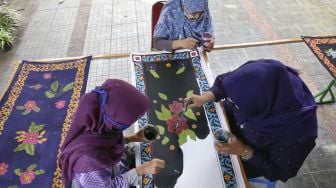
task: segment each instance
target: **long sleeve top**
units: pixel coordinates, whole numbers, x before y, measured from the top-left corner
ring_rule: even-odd
[[[234,134],[243,142],[254,149],[254,154],[247,162],[248,166],[252,166],[256,172],[253,174],[259,174],[272,181],[277,180],[287,181],[291,177],[295,176],[302,165],[305,159],[315,145],[315,137],[301,138],[293,133],[301,132],[304,130],[294,130],[295,128],[289,130],[284,134],[291,135],[292,133],[291,139],[283,139],[282,135],[277,133],[269,134],[264,134],[259,132],[248,126],[244,120],[245,119],[243,115],[235,105],[234,103],[229,100],[225,100],[224,105],[225,111],[233,114],[234,120],[234,125],[231,124],[231,129],[237,130]],[[226,73],[217,77],[212,88],[209,90],[214,94],[216,102],[217,101],[228,98],[226,92],[221,80],[231,73]],[[244,169],[248,172],[249,170]],[[250,178],[248,173],[247,176]]]
[[[154,38],[154,47],[156,50],[163,51],[173,51],[172,46],[173,40],[169,40],[164,38]]]
[[[127,188],[130,186],[134,186],[138,184],[138,176],[136,171],[134,168],[130,170],[121,162],[120,163],[110,168],[100,169],[94,171],[83,173],[75,173],[73,179],[72,184],[74,188],[103,188],[101,187],[108,188]]]

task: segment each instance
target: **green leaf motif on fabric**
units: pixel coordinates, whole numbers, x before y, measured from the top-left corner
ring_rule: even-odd
[[[21,151],[21,150],[25,150],[27,144],[19,144],[14,150],[14,152]]]
[[[25,149],[27,154],[28,154],[32,156],[34,155],[35,149],[34,145],[32,144],[27,144],[27,147]]]
[[[44,124],[38,125],[37,126],[35,122],[32,122],[28,130],[29,132],[34,133],[41,131],[44,127]]]
[[[31,164],[27,169],[27,170],[32,171],[38,166],[35,164]]]
[[[41,169],[40,170],[36,170],[35,173],[35,175],[40,175],[45,173],[45,171]]]
[[[33,111],[38,112],[40,112],[40,108],[36,106],[33,108]]]
[[[172,118],[171,112],[162,104],[161,106],[161,110],[162,112],[155,110],[156,115],[159,120],[166,121]]]
[[[156,71],[154,70],[149,70],[149,71],[152,75],[153,76],[156,78],[160,78],[160,77]]]
[[[163,135],[165,131],[165,128],[164,127],[160,125],[156,125],[157,129],[158,128],[160,136],[161,135]]]
[[[15,185],[10,185],[12,186],[8,186],[8,188],[17,188],[19,186]]]
[[[192,110],[193,109],[188,108],[185,114],[184,115],[190,119],[197,121],[197,118]]]
[[[16,175],[21,176],[21,174],[24,172],[20,169],[15,169],[14,171]]]
[[[182,67],[178,69],[176,73],[177,75],[183,73],[185,71],[185,67]]]
[[[55,93],[54,93],[51,91],[45,91],[45,94],[47,98],[54,98],[55,97]]]
[[[30,113],[32,111],[28,110],[26,110],[21,113],[22,115],[26,115]]]
[[[191,97],[193,94],[193,90],[189,90],[186,94],[186,97]]]
[[[169,138],[166,136],[165,135],[162,141],[162,145],[164,145],[168,143],[169,142]]]
[[[58,81],[54,81],[51,85],[51,89],[53,92],[57,92],[59,86],[59,82]]]
[[[72,89],[73,89],[73,83],[75,82],[72,82],[68,84],[63,88],[63,92],[66,92]]]
[[[162,113],[167,114],[167,117],[168,115],[170,119],[172,117],[171,114],[170,110],[167,108],[166,108],[162,103],[161,108]]]
[[[187,142],[187,138],[190,137],[190,139],[194,140],[195,142],[196,140],[196,134],[194,133],[195,132],[189,129],[187,129],[183,131],[179,134],[179,138],[178,141],[180,145],[182,145],[186,143]]]
[[[196,141],[196,136],[195,132],[190,129],[188,129],[184,131],[186,135],[187,134],[192,140]]]
[[[180,146],[181,145],[182,145],[187,142],[187,135],[182,132],[179,136],[178,141]]]
[[[167,95],[166,95],[163,93],[159,92],[158,94],[161,99],[166,100],[168,99]]]
[[[16,109],[20,110],[24,110],[26,108],[23,106],[17,106]]]

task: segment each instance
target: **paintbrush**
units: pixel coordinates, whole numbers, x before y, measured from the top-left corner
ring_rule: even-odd
[[[185,107],[181,114],[180,114],[178,119],[175,123],[175,127],[179,127],[182,119],[185,114],[187,110],[189,105],[192,103],[192,99],[190,98],[187,102]]]

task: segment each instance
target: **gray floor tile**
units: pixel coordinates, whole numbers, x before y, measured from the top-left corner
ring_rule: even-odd
[[[334,188],[336,184],[336,169],[333,170],[323,171],[322,172],[312,173],[312,175],[317,183],[318,187],[321,188]]]

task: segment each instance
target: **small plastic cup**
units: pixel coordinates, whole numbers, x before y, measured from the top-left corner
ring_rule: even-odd
[[[218,129],[214,132],[214,134],[215,140],[221,143],[228,143],[228,138],[229,140],[230,133],[224,129],[220,128]]]
[[[202,35],[203,43],[207,43],[212,41],[213,40],[213,36],[212,33],[208,32],[204,32]]]
[[[159,134],[159,132],[157,128],[154,125],[148,124],[144,127],[144,136],[147,140],[152,141],[156,139],[158,134]]]

